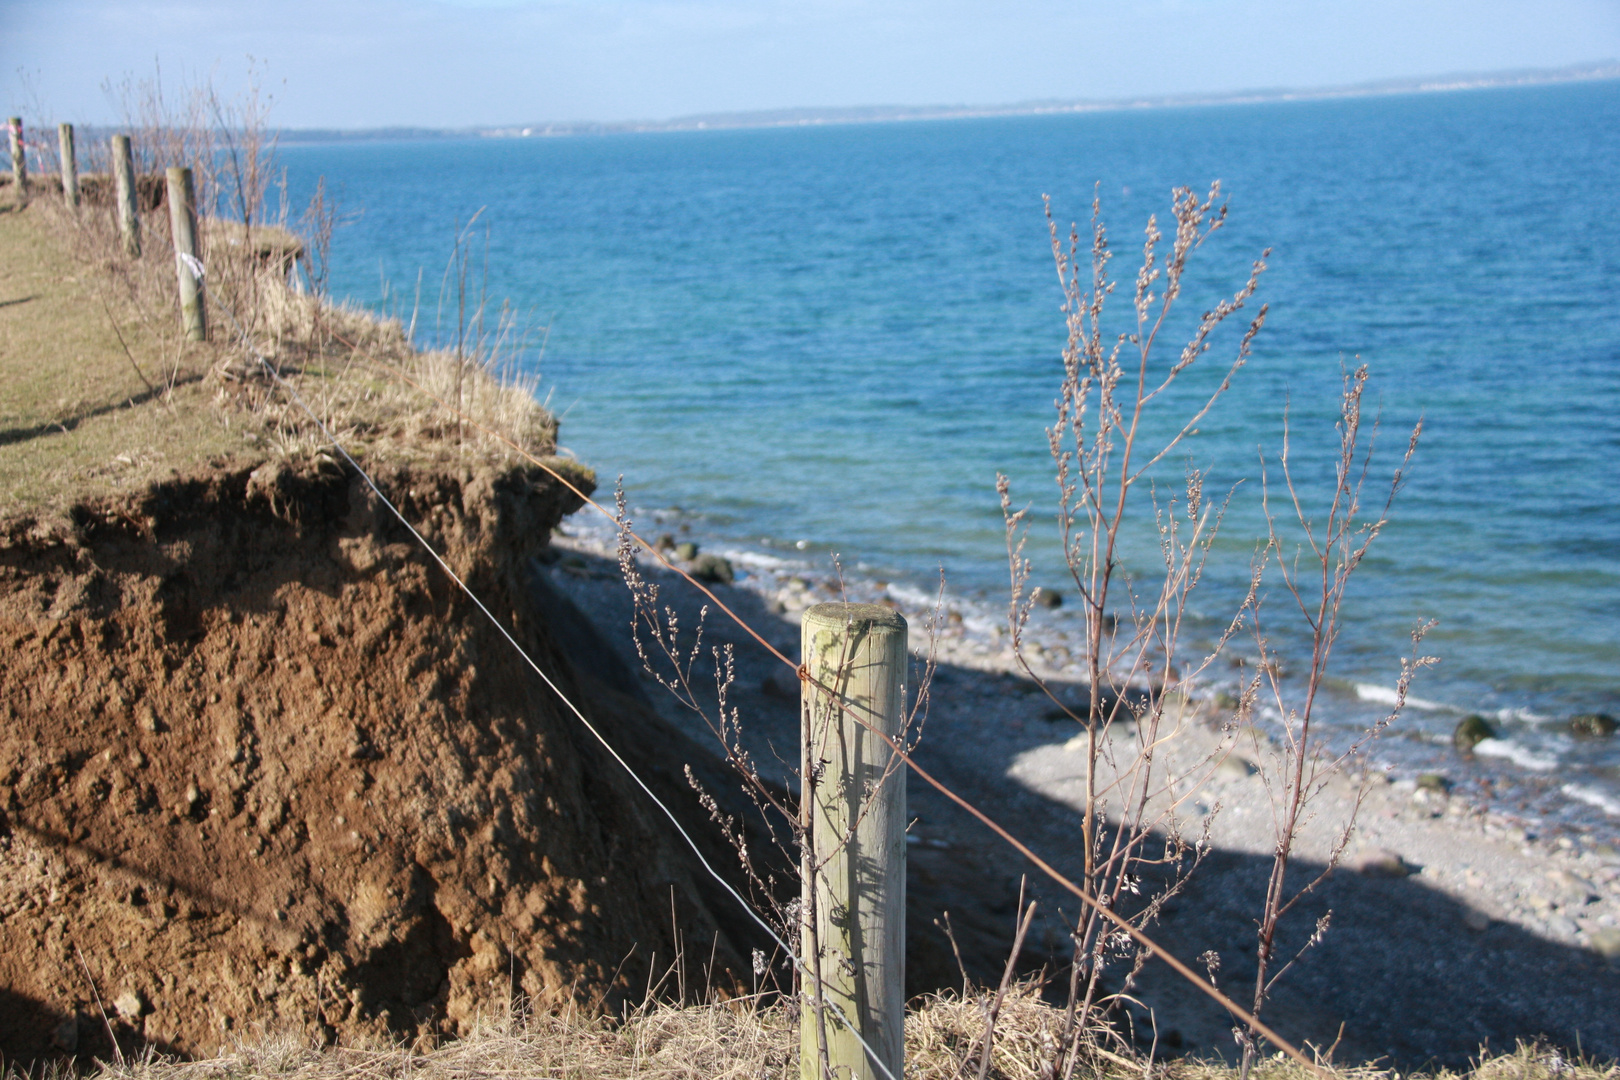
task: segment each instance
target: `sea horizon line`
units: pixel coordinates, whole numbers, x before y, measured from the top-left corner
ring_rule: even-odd
[[[790,108],[702,113],[663,119],[611,121],[548,121],[439,127],[398,125],[356,128],[280,128],[277,134],[282,142],[297,143],[547,137],[801,127],[1072,114],[1209,106],[1281,103],[1533,86],[1620,79],[1620,60],[1604,60],[1564,67],[1452,73],[1415,78],[1389,79],[1321,87],[1259,88],[1226,92],[1088,99],[1038,99],[994,105],[882,105]]]

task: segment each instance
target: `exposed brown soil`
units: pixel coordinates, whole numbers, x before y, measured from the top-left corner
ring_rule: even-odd
[[[516,994],[544,1004],[638,998],[684,944],[693,991],[746,985],[752,936],[663,818],[354,475],[321,458],[301,465],[231,466],[162,484],[137,497],[78,508],[71,532],[16,520],[0,525],[0,1050],[10,1062],[67,1053],[110,1056],[109,1032],[129,1051],[142,1043],[185,1054],[207,1053],[258,1027],[347,1042],[465,1032],[480,1012],[503,1012]],[[679,770],[710,760],[647,707],[633,681],[573,609],[532,574],[533,560],[575,498],[537,470],[481,471],[453,463],[385,469],[380,481],[545,670],[692,820],[702,819]]]

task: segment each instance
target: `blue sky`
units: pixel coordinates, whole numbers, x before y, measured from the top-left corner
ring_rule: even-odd
[[[238,90],[254,56],[276,101],[272,120],[286,126],[472,125],[540,121],[660,119],[703,112],[880,104],[996,104],[1047,98],[1100,98],[1329,85],[1456,72],[1558,66],[1620,57],[1620,0],[987,0],[256,0],[0,0],[0,106],[41,119],[116,120],[117,108],[102,88],[107,78],[150,75],[160,63],[167,83],[207,76],[228,93]]]

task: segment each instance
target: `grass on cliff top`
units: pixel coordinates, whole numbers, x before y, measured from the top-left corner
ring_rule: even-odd
[[[516,460],[506,447],[461,424],[398,377],[402,371],[442,399],[462,401],[464,410],[539,456],[555,452],[555,420],[533,397],[533,383],[500,379],[488,357],[475,351],[461,361],[447,353],[415,351],[397,323],[295,294],[280,275],[244,261],[222,243],[210,256],[210,340],[201,344],[182,340],[165,217],[150,214],[144,224],[145,250],[137,260],[122,254],[105,207],[85,206],[75,215],[53,199],[35,197],[24,209],[0,204],[0,520],[59,518],[75,505],[139,490],[174,475],[274,458],[314,454],[326,444],[317,426],[263,376],[224,309],[227,304],[251,332],[254,348],[275,363],[347,446],[372,458]]]
[[[233,431],[213,407],[202,376],[216,356],[207,344],[172,351],[139,319],[119,319],[102,302],[111,299],[95,268],[81,264],[55,235],[37,201],[25,212],[0,207],[0,517],[60,510],[71,500],[102,495],[156,480],[185,465],[231,455],[242,449],[243,432]]]
[[[437,1047],[314,1048],[295,1036],[270,1036],[241,1042],[230,1051],[209,1059],[184,1062],[153,1057],[124,1063],[99,1063],[98,1080],[484,1080],[563,1078],[567,1080],[753,1080],[799,1077],[798,1027],[781,1007],[759,1008],[733,1001],[727,1004],[683,1006],[651,1003],[621,1020],[550,1014],[487,1023],[468,1036]],[[985,1003],[981,995],[945,995],[913,1005],[906,1022],[906,1080],[959,1080],[978,1076],[977,1046],[983,1032]],[[1043,1051],[1062,1014],[1033,995],[1014,994],[1007,1000],[997,1028],[989,1076],[1002,1080],[1038,1080]],[[1616,1080],[1617,1067],[1570,1059],[1538,1045],[1520,1044],[1513,1052],[1482,1056],[1468,1071],[1437,1069],[1404,1075],[1442,1080]],[[1153,1059],[1109,1053],[1091,1057],[1074,1075],[1081,1080],[1236,1080],[1237,1068],[1223,1062],[1186,1058]],[[1318,1080],[1303,1067],[1278,1055],[1257,1060],[1253,1080]],[[1334,1080],[1403,1080],[1402,1074],[1372,1066],[1349,1067],[1323,1062],[1323,1073]]]

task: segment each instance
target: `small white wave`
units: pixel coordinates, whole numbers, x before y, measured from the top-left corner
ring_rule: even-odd
[[[1395,688],[1376,684],[1354,683],[1355,691],[1359,700],[1393,707],[1400,700]],[[1405,707],[1425,711],[1452,712],[1464,711],[1448,704],[1432,701],[1408,695],[1405,699]]]
[[[1538,725],[1552,722],[1554,718],[1520,707],[1505,707],[1494,712],[1489,715],[1502,722],[1513,722],[1531,725]]]
[[[1474,753],[1481,756],[1492,757],[1508,760],[1521,767],[1532,771],[1547,772],[1557,768],[1558,762],[1556,758],[1537,753],[1510,739],[1500,739],[1492,738],[1481,741],[1474,746]]]
[[[913,610],[932,610],[937,599],[937,594],[927,592],[921,589],[899,583],[890,583],[887,588],[888,593],[905,608]]]
[[[1596,789],[1578,784],[1570,783],[1562,786],[1561,792],[1571,798],[1603,810],[1607,815],[1620,817],[1620,801]]]
[[[726,548],[719,552],[733,563],[754,569],[779,571],[804,568],[805,564],[802,560],[790,560],[746,549]]]
[[[972,634],[982,637],[999,635],[1003,630],[1004,624],[1000,621],[993,618],[963,612],[963,626]]]

